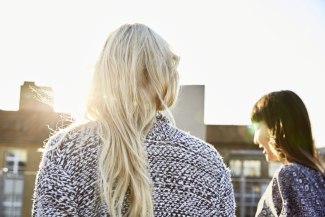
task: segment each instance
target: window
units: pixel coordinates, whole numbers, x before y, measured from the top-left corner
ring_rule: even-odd
[[[8,178],[4,180],[4,187],[5,185],[4,192],[4,204],[6,204],[11,207],[19,207],[19,209],[22,205],[21,202],[22,204],[23,185],[23,178],[21,177],[14,177],[16,178],[11,177],[13,178]]]
[[[232,176],[241,176],[242,166],[242,161],[240,160],[230,160],[229,165],[231,172]]]
[[[249,177],[260,177],[261,175],[261,161],[257,160],[244,160],[243,165],[243,175]]]
[[[232,175],[233,176],[238,177],[244,175],[242,176],[249,177],[260,177],[261,175],[261,161],[259,160],[241,160],[238,159],[234,160],[230,160],[229,165]]]
[[[25,169],[27,158],[27,151],[23,149],[9,148],[4,151],[4,168],[2,168],[3,173],[2,174],[2,178],[0,184],[1,190],[0,188],[0,193],[3,193],[0,203],[1,201],[3,209],[0,214],[4,215],[6,217],[12,217],[21,216],[22,202],[23,198],[24,186],[24,176],[23,172]]]
[[[27,158],[27,154],[26,150],[22,149],[8,148],[5,152],[4,160],[5,159],[3,171],[10,172],[16,174],[17,174],[24,171]]]

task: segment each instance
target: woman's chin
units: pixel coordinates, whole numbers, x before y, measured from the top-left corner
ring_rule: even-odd
[[[271,156],[270,156],[266,153],[265,155],[266,161],[270,163],[273,162],[277,161],[277,159]]]

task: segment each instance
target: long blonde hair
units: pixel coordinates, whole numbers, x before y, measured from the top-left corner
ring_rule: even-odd
[[[153,187],[150,177],[148,161],[144,147],[144,139],[154,122],[157,111],[166,109],[174,103],[177,97],[179,88],[179,81],[177,69],[178,58],[171,50],[165,40],[148,27],[142,24],[128,24],[122,26],[110,34],[105,44],[94,71],[86,112],[88,119],[96,121],[99,126],[102,143],[100,148],[99,161],[100,190],[102,194],[102,198],[107,205],[110,215],[120,217],[125,203],[127,203],[127,216],[134,216],[149,217],[153,216]]]

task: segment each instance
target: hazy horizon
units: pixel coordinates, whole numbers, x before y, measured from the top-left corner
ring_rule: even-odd
[[[55,90],[56,110],[76,111],[81,107],[93,67],[108,33],[125,23],[133,23],[137,22],[146,24],[167,40],[173,49],[180,57],[179,69],[181,84],[205,84],[205,124],[240,125],[249,125],[250,110],[255,101],[267,92],[284,89],[294,90],[304,101],[310,114],[315,140],[318,147],[325,147],[325,136],[322,129],[325,122],[325,104],[323,94],[325,90],[324,80],[321,75],[325,73],[325,2],[321,0],[288,0],[258,1],[254,0],[242,1],[238,0],[224,1],[220,0],[188,1],[183,0],[175,1],[124,0],[118,1],[76,1],[14,0],[10,1],[0,1],[0,24],[1,28],[0,43],[0,74],[3,78],[0,82],[0,109],[18,109],[20,86],[25,81],[33,81],[40,86],[51,86]]]

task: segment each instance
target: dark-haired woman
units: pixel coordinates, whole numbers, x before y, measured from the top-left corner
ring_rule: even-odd
[[[307,109],[301,98],[296,94],[289,90],[283,90],[269,93],[260,98],[254,105],[251,116],[251,120],[255,128],[254,143],[263,148],[263,152],[268,162],[279,161],[283,164],[274,175],[271,182],[267,188],[258,205],[256,216],[275,216],[318,217],[325,216],[325,180],[324,165],[317,152],[314,145],[310,121]]]

